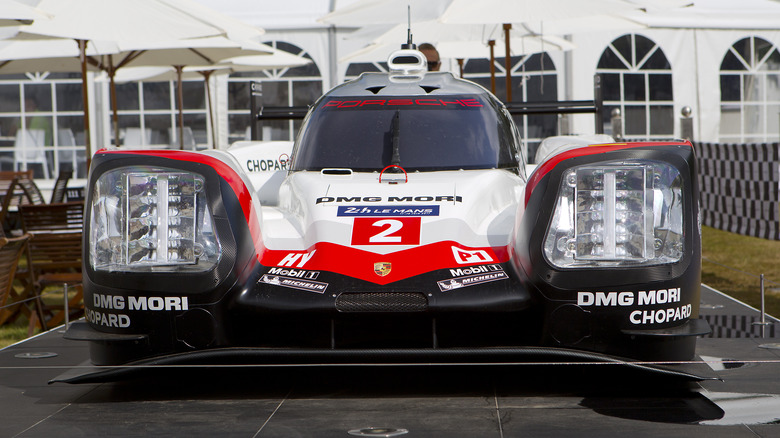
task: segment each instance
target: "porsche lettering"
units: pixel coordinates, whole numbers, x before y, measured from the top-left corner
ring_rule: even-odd
[[[368,109],[374,107],[414,106],[419,107],[432,106],[450,108],[480,108],[484,106],[477,98],[447,99],[419,98],[417,99],[366,99],[344,100],[330,100],[321,107],[329,109],[342,109],[355,108]]]

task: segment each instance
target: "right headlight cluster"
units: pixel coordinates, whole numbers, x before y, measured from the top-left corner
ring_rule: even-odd
[[[657,265],[678,262],[683,254],[683,182],[679,171],[668,163],[648,160],[625,160],[573,167],[563,174],[552,219],[544,240],[544,254],[549,263],[558,268],[572,268]]]
[[[207,206],[203,176],[190,172],[172,169],[123,167],[102,174],[97,181],[93,190],[89,233],[90,262],[93,269],[109,271],[171,271],[176,270],[201,271],[209,270],[217,264],[221,254],[218,241],[213,229],[211,215]]]

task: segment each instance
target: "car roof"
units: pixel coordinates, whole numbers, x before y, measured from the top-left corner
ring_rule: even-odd
[[[401,95],[405,96],[450,95],[477,94],[492,98],[489,92],[479,85],[472,82],[456,78],[450,72],[428,72],[418,75],[398,75],[391,73],[363,73],[356,79],[343,84],[331,90],[326,95],[331,97],[344,96],[388,96]]]

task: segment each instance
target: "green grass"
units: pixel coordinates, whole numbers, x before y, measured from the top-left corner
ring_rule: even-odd
[[[28,328],[26,319],[22,322],[20,317],[19,323],[7,324],[0,327],[0,349],[27,338]],[[40,330],[36,330],[37,333]]]
[[[766,311],[771,315],[780,316],[780,241],[773,241],[744,236],[706,227],[702,228],[702,282],[755,307],[760,309],[760,291],[758,275],[763,273],[765,277],[766,299]],[[27,321],[21,317],[17,323],[0,327],[0,349],[27,337]]]
[[[764,274],[766,295],[765,304],[767,313],[774,316],[780,316],[780,242],[739,235],[707,227],[702,227],[702,282],[759,309],[761,303],[759,274]]]

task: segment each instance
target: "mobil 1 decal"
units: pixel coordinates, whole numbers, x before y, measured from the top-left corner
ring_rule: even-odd
[[[318,293],[324,293],[329,284],[313,280],[319,277],[319,271],[310,271],[298,269],[289,269],[278,267],[272,268],[257,281],[263,283],[278,286]]]
[[[496,281],[508,279],[509,277],[499,264],[491,264],[487,265],[472,266],[467,268],[461,268],[449,269],[453,279],[438,281],[437,283],[441,291],[443,292],[470,286]]]

